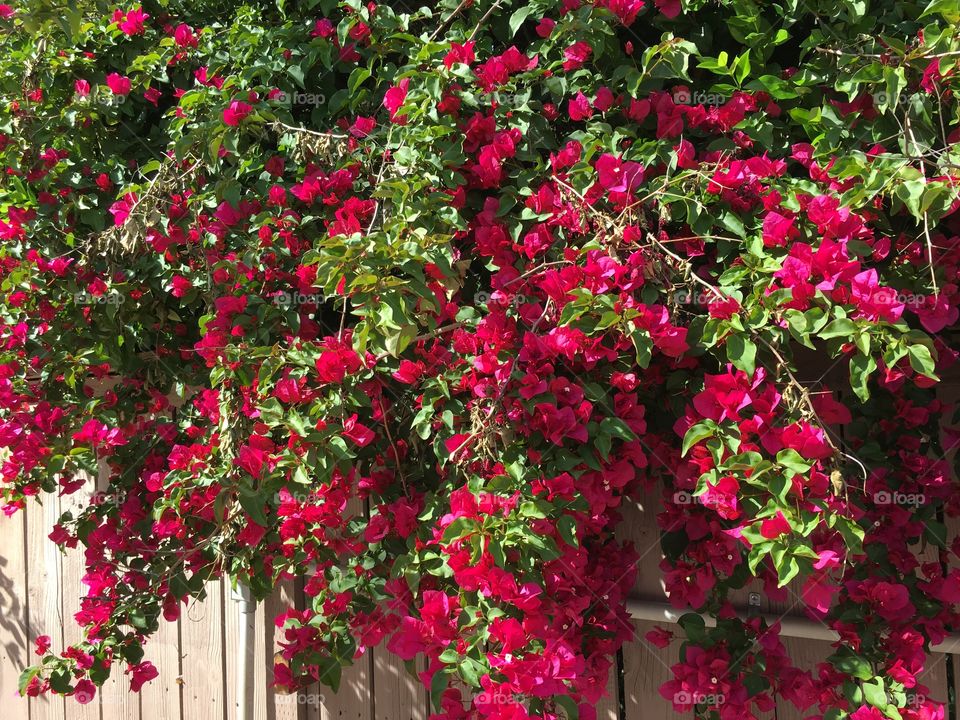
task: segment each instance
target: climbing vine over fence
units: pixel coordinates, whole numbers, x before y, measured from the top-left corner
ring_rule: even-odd
[[[934,397],[939,374],[955,361],[957,311],[960,40],[957,3],[848,0],[531,0],[251,3],[40,3],[0,7],[2,353],[0,359],[1,488],[8,514],[50,493],[71,494],[100,466],[109,469],[109,490],[83,511],[62,517],[50,539],[86,551],[88,593],[77,616],[87,640],[69,649],[40,644],[21,691],[91,698],[113,669],[129,672],[133,691],[156,675],[141,646],[213,578],[227,575],[264,598],[281,578],[303,577],[309,608],[281,615],[286,645],[274,672],[280,685],[338,684],[341,669],[378,644],[419,667],[438,719],[593,718],[617,649],[633,635],[625,605],[639,552],[613,537],[623,504],[652,489],[663,493],[661,573],[673,604],[719,618],[714,628],[692,613],[650,640],[683,645],[665,694],[678,710],[728,720],[763,715],[778,695],[825,719],[942,718],[919,680],[928,646],[959,630],[960,573],[944,525],[960,508],[938,429],[952,411]],[[841,635],[835,653],[814,674],[794,667],[773,624],[736,618],[727,597],[752,581],[782,600],[791,581],[802,582],[801,606]],[[852,393],[799,381],[794,358],[800,347],[846,369]]]

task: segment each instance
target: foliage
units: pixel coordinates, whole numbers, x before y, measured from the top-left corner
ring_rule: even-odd
[[[650,492],[662,495],[662,577],[674,605],[721,618],[709,629],[698,614],[684,615],[681,660],[662,692],[678,710],[727,719],[763,716],[780,696],[827,719],[942,718],[921,680],[930,644],[959,629],[960,574],[945,521],[960,510],[939,430],[948,410],[934,390],[957,355],[949,334],[958,319],[958,30],[957,3],[848,0],[493,0],[417,2],[146,3],[142,6],[35,2],[2,7],[0,152],[6,171],[0,192],[2,490],[8,514],[45,495],[77,493],[89,474],[106,467],[110,487],[54,527],[53,541],[85,550],[89,591],[77,616],[87,640],[61,651],[40,643],[38,664],[24,673],[21,691],[89,697],[122,662],[135,690],[156,674],[141,645],[215,577],[228,576],[264,598],[281,578],[303,577],[309,607],[284,614],[285,649],[275,674],[280,685],[339,684],[340,670],[379,642],[405,660],[426,659],[421,674],[439,718],[593,717],[616,651],[634,635],[626,608],[640,552],[614,535],[625,505]],[[794,667],[772,623],[736,617],[728,597],[754,583],[840,632],[835,654],[813,673]],[[811,377],[800,371],[816,365],[841,370]],[[648,639],[665,647],[672,635],[658,630]]]

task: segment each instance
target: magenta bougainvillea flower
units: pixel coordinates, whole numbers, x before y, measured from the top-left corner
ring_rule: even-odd
[[[238,126],[242,120],[248,116],[253,110],[252,106],[242,101],[232,101],[223,111],[223,121],[226,125],[234,127]]]

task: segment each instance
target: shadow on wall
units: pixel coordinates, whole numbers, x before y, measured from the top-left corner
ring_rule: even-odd
[[[16,673],[0,673],[0,698],[7,698],[17,691],[17,687],[6,687],[4,681],[8,676],[14,678],[27,663],[26,649],[27,641],[24,622],[26,611],[22,598],[16,591],[15,583],[8,570],[10,564],[8,559],[0,556],[0,631],[4,638],[0,663],[10,668],[16,669]]]

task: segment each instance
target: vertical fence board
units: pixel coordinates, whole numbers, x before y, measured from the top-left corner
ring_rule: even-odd
[[[278,611],[279,603],[272,596],[257,604],[254,644],[253,686],[254,696],[254,720],[300,720],[299,702],[303,699],[300,693],[285,695],[277,694],[272,687],[273,679],[273,657],[276,651],[273,620]],[[277,594],[282,591],[278,587]]]
[[[283,609],[295,604],[293,582],[282,582],[273,595],[257,604],[255,613],[247,617],[242,617],[240,603],[234,599],[230,582],[225,580],[224,633],[226,679],[227,717],[234,717],[242,698],[237,696],[239,646],[238,635],[242,622],[250,622],[252,626],[252,644],[249,649],[247,673],[249,691],[252,695],[252,720],[302,720],[308,696],[302,693],[286,695],[276,693],[273,688],[273,658],[277,650],[273,619]]]
[[[66,554],[60,556],[62,584],[61,590],[64,646],[69,646],[85,640],[85,630],[76,622],[75,615],[81,608],[81,599],[87,594],[87,586],[83,584],[82,579],[86,573],[85,546],[80,542],[77,548],[68,550]],[[69,512],[74,518],[89,505],[95,496],[97,484],[95,478],[91,477],[76,492],[59,498],[59,515]],[[72,720],[99,720],[101,716],[101,706],[105,700],[102,688],[95,701],[87,704],[81,704],[70,698],[66,699],[66,716]],[[51,496],[47,501],[54,501]]]
[[[248,661],[248,676],[249,690],[252,694],[252,720],[305,720],[308,706],[319,702],[315,693],[282,694],[275,691],[273,687],[274,676],[273,671],[274,655],[280,649],[277,643],[282,639],[274,626],[274,618],[287,608],[297,606],[294,581],[284,581],[279,584],[274,594],[257,604],[255,612],[247,620],[253,625],[252,644]],[[240,612],[240,603],[234,599],[229,581],[224,580],[224,633],[225,693],[228,718],[235,716],[241,699],[237,695],[239,645],[238,640],[241,623],[245,621]]]
[[[241,603],[238,599],[229,578],[224,578],[222,582],[223,601],[222,610],[222,641],[224,674],[223,679],[224,683],[223,687],[226,718],[237,716],[238,705],[243,699],[238,696],[236,691],[239,680],[239,636],[242,624],[253,623],[256,617],[256,613],[251,616],[241,614]],[[249,691],[253,691],[254,673],[252,654],[255,650],[255,643],[247,649],[248,668],[246,672]],[[255,708],[253,718],[257,717]],[[258,610],[261,604],[257,602]]]
[[[660,696],[658,688],[672,677],[670,666],[678,661],[679,642],[675,641],[662,650],[652,645],[644,636],[659,624],[644,621],[634,621],[635,639],[623,647],[624,674],[623,679],[625,705],[624,720],[666,720],[676,717],[671,704]],[[659,529],[654,518],[661,507],[658,490],[645,493],[639,502],[625,504],[623,510],[624,518],[619,534],[621,540],[633,542],[639,556],[637,583],[633,592],[640,599],[661,602],[667,602],[658,565],[662,557],[660,546]],[[671,626],[660,624],[669,630]]]
[[[409,672],[403,660],[389,652],[385,641],[368,651],[372,654],[372,669],[373,691],[371,701],[375,720],[426,720],[430,713],[429,700],[428,695],[420,679]],[[414,660],[414,666],[418,672],[424,668],[424,661],[419,657]],[[369,501],[366,505],[366,515],[370,516]]]
[[[273,679],[272,664],[273,644],[272,620],[276,613],[270,611],[271,597],[257,603],[254,619],[254,640],[253,655],[251,659],[253,680],[253,720],[272,720],[280,716],[285,720],[300,720],[297,714],[289,715],[289,704],[296,708],[297,696],[281,696],[275,694],[270,686]],[[283,699],[293,697],[294,703],[284,704]]]
[[[46,496],[42,506],[35,502],[28,502],[27,519],[27,588],[29,627],[28,639],[31,650],[37,637],[47,635],[52,639],[52,650],[59,652],[63,646],[63,622],[60,599],[61,578],[60,573],[60,551],[47,537],[56,522],[58,506],[56,497]],[[63,698],[44,696],[30,699],[30,720],[63,720],[65,705]]]
[[[280,583],[275,593],[268,598],[261,605],[262,618],[258,627],[258,659],[263,658],[256,663],[257,679],[257,697],[263,696],[266,709],[264,717],[268,720],[306,720],[309,707],[319,708],[319,695],[301,692],[295,695],[278,693],[274,688],[273,657],[280,649],[279,642],[283,639],[275,624],[275,617],[290,608],[297,608],[301,606],[300,593],[295,582],[291,580]]]
[[[372,689],[373,685],[371,672],[372,656],[369,649],[363,656],[355,661],[353,665],[344,668],[338,692],[334,693],[331,689],[323,685],[315,684],[307,688],[307,696],[312,701],[306,705],[307,720],[381,720],[374,717]]]
[[[181,658],[183,644],[182,629],[183,616],[186,606],[179,604],[181,617],[170,623],[160,616],[158,633],[152,638],[145,648],[145,660],[152,662],[159,672],[159,676],[142,687],[141,694],[141,720],[187,720],[188,716],[183,713],[183,668]],[[175,408],[179,408],[188,399],[171,393],[168,398]],[[165,414],[168,419],[174,420],[176,416],[175,410]]]
[[[138,720],[140,716],[140,695],[130,692],[130,676],[125,672],[128,665],[118,657],[113,664],[110,677],[101,688],[101,700],[100,704],[102,720]],[[101,461],[98,467],[98,476],[93,491],[108,492],[113,471],[107,462]],[[72,715],[68,709],[67,716],[68,720],[72,720]]]
[[[375,715],[373,667],[373,649],[367,649],[364,655],[356,659],[352,665],[343,669],[339,688],[335,694],[328,686],[318,683],[308,687],[308,696],[318,701],[307,705],[307,720],[385,720]],[[346,514],[349,517],[368,514],[364,502],[356,497],[352,497],[347,503]],[[305,598],[303,602],[309,602],[309,598]]]
[[[932,653],[927,656],[924,670],[917,678],[918,682],[928,689],[924,696],[941,704],[947,709],[949,700],[949,685],[947,673],[947,667],[954,656],[941,653]],[[912,690],[908,690],[908,701],[911,693],[916,693]]]
[[[386,650],[382,644],[373,650],[374,696],[373,701],[376,714],[375,720],[425,720],[429,716],[423,685],[419,679],[408,672],[403,661]]]
[[[159,630],[146,647],[145,660],[151,661],[160,673],[159,677],[143,686],[141,693],[141,720],[188,720],[182,715],[180,649],[180,621],[167,622],[161,618]]]
[[[657,627],[664,627],[663,624],[646,621],[633,621],[637,632],[637,639],[629,645],[624,647],[624,678],[625,720],[674,720],[682,716],[674,711],[671,703],[660,696],[659,687],[673,676],[669,668],[679,661],[679,642],[675,641],[662,650],[652,645],[644,639],[644,635]]]
[[[101,689],[101,702],[102,720],[136,720],[141,717],[140,710],[140,695],[130,691],[130,675],[126,673],[126,663],[118,660],[114,662],[110,678],[104,684]],[[72,708],[67,708],[67,720],[73,720]]]
[[[619,720],[619,674],[615,657],[609,671],[607,686],[607,695],[599,700],[596,706],[597,720]]]
[[[20,673],[30,660],[30,652],[28,648],[28,633],[25,530],[25,511],[20,511],[8,518],[0,515],[0,598],[0,701],[13,718],[27,718],[29,714],[27,700],[20,698],[17,692]]]
[[[946,662],[952,664],[952,688],[951,686],[953,709],[953,713],[950,712],[950,706],[945,707],[944,718],[947,720],[960,720],[960,655],[956,654],[952,654],[947,656]]]
[[[183,669],[183,720],[217,720],[227,717],[224,692],[225,678],[223,650],[224,616],[223,584],[219,581],[210,581],[206,587],[207,597],[202,601],[192,601],[181,617],[181,655],[180,662]]]
[[[951,669],[954,682],[953,694],[956,697],[960,689],[956,687],[957,680],[960,676],[957,672],[960,655],[956,655],[941,653],[931,653],[927,657],[924,667],[924,671],[917,676],[917,681],[928,689],[927,696],[931,699],[943,704],[945,711],[945,717],[949,719],[950,687],[950,673]],[[948,549],[953,539],[960,533],[960,519],[945,518],[947,543]],[[921,561],[929,562],[937,559],[936,549],[931,546],[921,556]],[[951,555],[949,565],[953,568],[960,567],[960,559]],[[955,715],[952,720],[958,720]],[[907,690],[908,693],[916,691]]]

